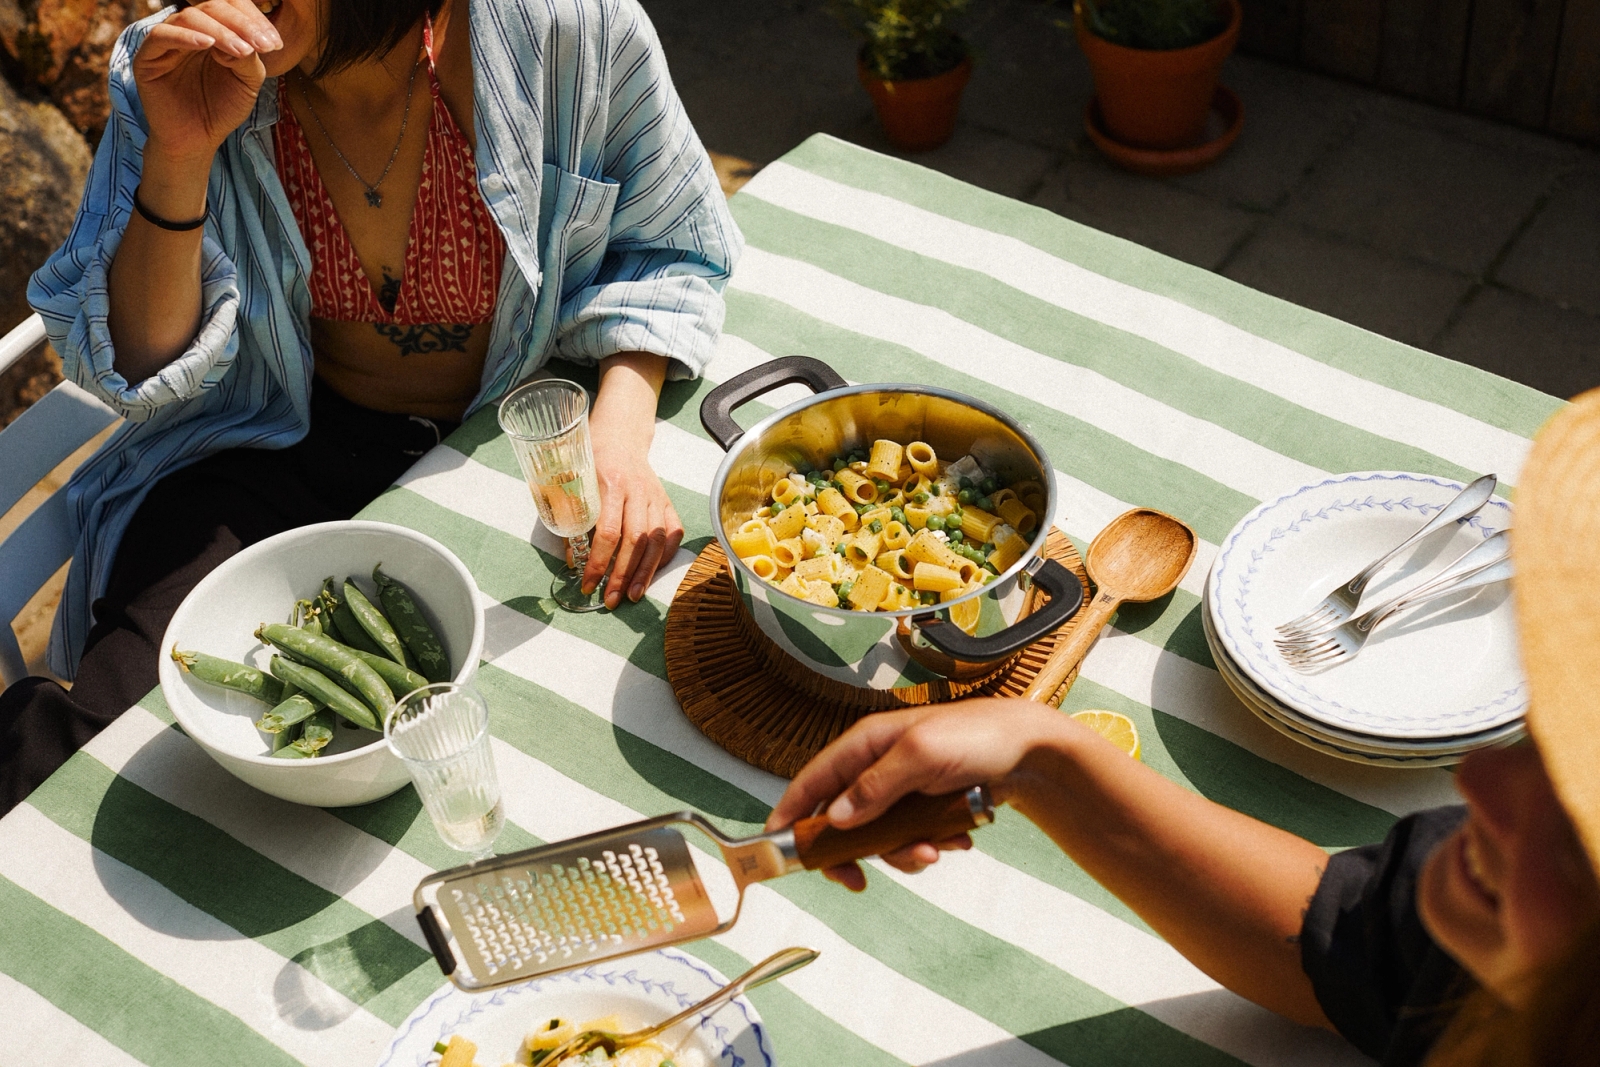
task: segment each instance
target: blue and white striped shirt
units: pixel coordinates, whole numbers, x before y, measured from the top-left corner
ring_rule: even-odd
[[[483,377],[469,412],[493,401],[554,355],[587,364],[621,351],[645,351],[673,357],[672,377],[695,377],[709,360],[724,320],[721,294],[743,245],[712,168],[672,86],[658,39],[637,0],[470,0],[478,185],[509,246]],[[68,376],[131,420],[73,478],[66,491],[78,530],[77,548],[50,645],[51,669],[71,678],[92,620],[90,605],[106,586],[120,538],[147,491],[161,477],[224,448],[290,446],[307,433],[313,358],[310,342],[309,255],[275,171],[271,129],[279,114],[275,81],[266,81],[250,118],[223,143],[211,170],[202,256],[202,326],[191,347],[157,374],[133,386],[115,371],[108,325],[107,273],[130,216],[147,131],[130,62],[149,28],[169,11],[129,26],[113,50],[110,73],[112,113],[68,241],[31,280],[28,299],[41,314]]]

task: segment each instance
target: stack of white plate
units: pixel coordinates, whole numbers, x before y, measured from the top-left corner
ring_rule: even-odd
[[[1207,641],[1220,674],[1244,704],[1276,730],[1322,753],[1359,763],[1403,767],[1449,766],[1474,749],[1510,743],[1523,735],[1528,692],[1519,664],[1509,585],[1492,586],[1435,601],[1389,619],[1373,633],[1359,655],[1308,675],[1292,669],[1274,646],[1275,627],[1313,608],[1329,591],[1409,537],[1464,488],[1462,483],[1418,474],[1363,472],[1335,476],[1261,505],[1244,518],[1222,543],[1206,583],[1202,614]],[[1482,539],[1511,525],[1510,506],[1496,497],[1465,523],[1434,535],[1389,565],[1365,591],[1366,605],[1418,583]]]

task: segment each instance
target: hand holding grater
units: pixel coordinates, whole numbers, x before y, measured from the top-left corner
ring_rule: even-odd
[[[823,814],[799,821],[789,829],[731,840],[696,812],[681,812],[440,872],[421,881],[413,897],[420,926],[445,975],[460,989],[473,991],[501,986],[621,956],[716,935],[735,925],[746,886],[799,871],[823,869],[883,853],[923,840],[938,841],[992,822],[993,806],[987,787],[935,797],[909,794],[874,821],[851,830],[834,829]],[[714,843],[728,867],[707,866],[705,881],[695,863],[685,828]]]

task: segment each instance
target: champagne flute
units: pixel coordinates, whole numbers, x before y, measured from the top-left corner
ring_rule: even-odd
[[[487,707],[482,696],[470,685],[448,682],[427,685],[401,697],[386,721],[384,731],[388,746],[403,762],[441,839],[451,848],[468,853],[474,863],[492,856],[492,845],[505,824],[504,808],[491,748]]]
[[[555,535],[566,538],[572,550],[572,563],[552,582],[551,595],[562,609],[575,613],[603,609],[604,578],[590,594],[583,593],[582,582],[590,551],[589,533],[600,518],[600,497],[588,426],[588,396],[584,389],[572,381],[551,378],[533,381],[516,388],[500,402],[498,423],[511,442],[543,523]]]

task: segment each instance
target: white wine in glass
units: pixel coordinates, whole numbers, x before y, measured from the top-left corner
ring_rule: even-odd
[[[603,608],[604,579],[587,595],[581,589],[590,549],[589,533],[599,520],[600,497],[588,427],[588,396],[579,384],[560,378],[531,381],[510,392],[499,406],[499,424],[511,442],[543,523],[556,535],[567,539],[572,551],[572,564],[555,578],[550,594],[562,609],[579,613]]]

